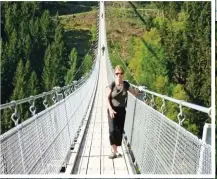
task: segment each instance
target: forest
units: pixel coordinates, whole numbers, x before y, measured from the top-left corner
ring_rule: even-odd
[[[108,3],[109,8],[106,8],[107,20],[107,29],[109,44],[109,53],[113,66],[120,64],[126,69],[125,78],[134,84],[145,86],[150,90],[162,94],[181,100],[207,107],[211,106],[211,2],[184,2],[114,2]],[[210,122],[209,115],[185,108],[183,112],[185,116],[183,126],[188,130],[201,137],[203,128],[205,122]],[[179,112],[179,106],[173,103],[167,102],[166,107],[167,109],[165,113],[169,118],[178,122],[177,115]],[[157,98],[155,100],[156,108],[160,109],[163,101]]]
[[[211,102],[211,3],[207,1],[205,2],[186,2],[106,2],[106,20],[109,51],[111,61],[113,65],[122,64],[126,71],[125,78],[134,84],[146,86],[150,90],[175,98],[210,108]],[[31,96],[51,90],[56,86],[63,86],[69,84],[74,80],[78,80],[82,75],[88,72],[92,64],[93,58],[93,44],[96,40],[97,2],[29,2],[25,2],[1,2],[2,7],[1,18],[1,104]],[[201,137],[203,127],[205,122],[210,122],[210,118],[202,113],[184,108],[184,113],[186,116],[183,126],[190,131]],[[13,127],[14,123],[10,120],[11,110],[3,110],[2,117],[1,131],[2,133]],[[178,106],[168,102],[167,105],[166,115],[171,119],[177,121]],[[23,120],[30,114],[25,112],[27,107],[24,106],[19,109]],[[156,108],[160,108],[162,102],[157,97],[155,100]],[[65,15],[75,14],[73,17]],[[81,64],[84,64],[83,68],[79,68]],[[78,68],[83,70],[75,72]]]
[[[90,2],[86,2],[87,7],[84,8],[79,6],[83,4],[83,2],[41,2],[37,1],[31,2],[26,1],[24,2],[1,2],[2,9],[1,14],[1,104],[15,100],[22,99],[29,96],[39,94],[51,90],[57,86],[61,87],[69,84],[74,80],[78,80],[81,76],[89,71],[92,65],[92,58],[93,50],[90,45],[93,41],[92,36],[96,36],[90,31],[88,31],[88,37],[85,42],[84,50],[80,51],[79,52],[75,43],[82,39],[77,39],[73,41],[69,41],[69,35],[73,33],[79,33],[72,31],[65,31],[61,23],[60,14],[85,12],[91,9],[98,4]],[[10,118],[12,111],[8,109],[1,114],[1,133],[3,133],[14,126],[13,122]],[[21,116],[20,123],[27,118],[30,114],[27,106],[23,106],[19,105],[19,112]],[[96,26],[96,16],[95,19],[92,23]],[[81,64],[83,65],[78,72],[77,71]]]

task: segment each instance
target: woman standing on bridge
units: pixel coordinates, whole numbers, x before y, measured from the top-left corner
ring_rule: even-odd
[[[128,94],[127,91],[131,92],[132,94],[137,95],[138,91],[133,90],[128,82],[123,80],[124,71],[122,67],[119,65],[115,67],[115,80],[111,84],[107,86],[107,96],[108,114],[109,132],[109,136],[110,142],[112,149],[112,154],[109,156],[110,160],[122,155],[117,151],[117,146],[121,146],[124,126],[125,120],[126,110],[125,110],[127,102],[127,98]]]

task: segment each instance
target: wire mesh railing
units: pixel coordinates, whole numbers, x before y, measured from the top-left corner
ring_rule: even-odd
[[[99,61],[97,60],[94,67],[86,81],[73,92],[60,101],[51,106],[27,120],[0,136],[1,145],[0,154],[0,172],[3,174],[43,174],[58,173],[60,170],[69,151],[81,123],[89,104],[92,95],[96,84],[99,70]]]
[[[157,111],[148,105],[129,94],[128,98],[128,102],[126,118],[125,125],[125,131],[127,139],[135,158],[135,160],[139,168],[141,173],[150,174],[211,174],[211,145],[207,144],[197,137],[182,127],[178,124],[171,120],[161,113]]]

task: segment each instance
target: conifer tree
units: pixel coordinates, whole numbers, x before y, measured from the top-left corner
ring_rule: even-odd
[[[14,88],[13,95],[12,93],[12,98],[10,99],[15,100],[21,99],[25,97],[24,91],[25,85],[25,75],[23,62],[24,61],[20,60],[17,67],[14,78],[13,82]]]
[[[50,44],[47,49],[46,49],[44,61],[44,65],[42,77],[43,81],[44,90],[47,91],[51,90],[54,86],[55,85],[56,77],[55,68],[52,66],[54,66],[54,62],[52,56],[52,50]]]
[[[85,54],[84,61],[83,73],[86,74],[87,74],[91,68],[92,64],[92,58],[88,53],[86,56]]]
[[[69,66],[70,68],[67,72],[67,74],[65,78],[65,83],[66,85],[70,83],[74,80],[75,80],[75,73],[77,66],[78,60],[78,56],[77,52],[75,48],[73,48],[70,53],[69,58]]]
[[[41,33],[44,47],[45,46],[47,46],[49,42],[49,34],[51,30],[50,15],[48,10],[45,10],[42,15],[40,19]]]
[[[0,111],[1,113],[1,130],[0,134],[2,134],[10,129],[14,126],[14,122],[11,120],[11,116],[13,112],[9,109],[8,108]]]
[[[6,6],[7,6],[7,8],[5,7],[6,8],[5,11],[5,31],[8,37],[12,34],[14,27],[14,22],[13,13],[11,5],[7,4],[3,4]]]
[[[29,94],[27,95],[34,95],[38,94],[38,81],[37,76],[35,72],[36,71],[32,71],[29,79],[27,85],[26,84]]]
[[[63,36],[63,28],[59,25],[58,25],[55,30],[54,43],[53,41],[52,48],[52,53],[54,64],[53,62],[53,67],[56,73],[57,77],[56,82],[58,86],[63,86],[64,84],[64,78],[66,70],[65,50],[65,48]]]

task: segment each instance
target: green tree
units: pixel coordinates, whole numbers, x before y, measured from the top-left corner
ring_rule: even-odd
[[[78,56],[77,52],[75,48],[73,48],[70,53],[69,58],[69,67],[70,67],[67,72],[67,75],[65,77],[65,83],[66,85],[72,82],[75,78],[75,76],[74,76],[77,66],[78,60]]]
[[[48,10],[45,10],[42,15],[40,19],[41,33],[42,38],[44,46],[47,46],[50,41],[49,36],[51,29],[50,31],[51,25],[51,18]]]
[[[63,28],[59,25],[58,25],[55,30],[54,43],[53,41],[52,48],[52,53],[54,64],[53,62],[53,67],[55,70],[57,77],[57,85],[59,86],[63,86],[64,84],[64,77],[66,72],[66,68],[67,64],[65,56],[65,47],[63,33]]]
[[[90,71],[92,64],[92,58],[89,54],[85,55],[84,60],[83,64],[84,62],[84,66],[83,70],[84,74],[86,74]]]
[[[23,61],[21,59],[18,64],[17,69],[15,73],[15,76],[13,81],[14,89],[12,96],[12,100],[16,100],[21,99],[25,97],[24,93],[25,81],[24,76],[25,78]]]
[[[1,134],[5,133],[7,131],[13,127],[14,125],[13,120],[12,122],[11,116],[13,112],[9,109],[7,108],[8,109],[1,110]]]
[[[36,71],[32,71],[29,79],[27,87],[29,95],[34,95],[38,94],[38,81],[37,76],[35,72]]]
[[[47,49],[46,49],[44,61],[44,65],[42,77],[43,81],[44,90],[47,91],[51,90],[56,84],[56,76],[57,74],[55,72],[55,68],[53,68],[54,64],[54,62],[52,56],[52,50],[50,44]]]

